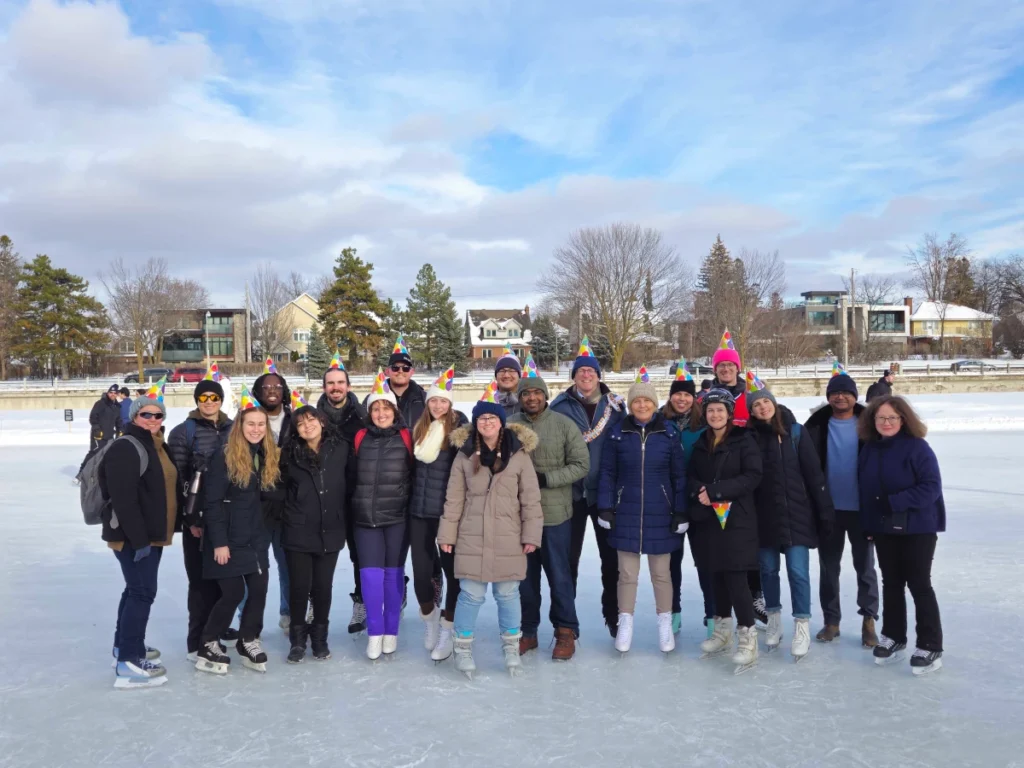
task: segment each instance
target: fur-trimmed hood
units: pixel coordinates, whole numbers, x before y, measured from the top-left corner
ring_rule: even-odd
[[[510,456],[521,449],[530,454],[537,448],[538,440],[536,433],[526,425],[519,423],[507,423],[504,429],[505,433],[511,440],[508,455]],[[474,442],[471,438],[474,431],[472,423],[461,426],[449,435],[449,443],[455,448],[471,455]]]

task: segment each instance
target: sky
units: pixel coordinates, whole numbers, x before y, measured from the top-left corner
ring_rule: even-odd
[[[425,261],[450,285],[460,307],[518,307],[538,300],[537,278],[553,264],[552,253],[575,229],[624,221],[658,228],[682,259],[696,267],[719,233],[731,251],[778,249],[787,266],[787,294],[840,287],[842,274],[904,272],[904,252],[927,232],[964,234],[979,258],[1024,251],[1024,1],[1008,0],[962,2],[846,0],[760,3],[732,0],[165,0],[80,1],[0,0],[0,226],[25,258],[41,252],[94,282],[113,259],[166,258],[176,274],[204,282],[217,305],[238,305],[246,278],[263,262],[312,276],[328,272],[341,247],[352,246],[374,266],[374,283],[385,296],[404,298]]]

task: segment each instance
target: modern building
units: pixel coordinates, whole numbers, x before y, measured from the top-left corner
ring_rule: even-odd
[[[868,340],[896,344],[903,348],[907,346],[910,330],[911,299],[906,299],[901,304],[873,304],[862,302],[850,303],[848,294],[843,291],[815,291],[802,292],[803,303],[790,308],[790,312],[798,313],[803,319],[807,333],[827,337],[839,337],[842,329],[840,303],[845,304],[847,315],[847,326],[851,337],[864,342]]]
[[[272,350],[271,355],[277,362],[286,362],[292,359],[293,354],[300,360],[306,360],[310,331],[315,326],[319,328],[319,303],[307,293],[303,293],[281,308],[275,318],[282,332],[282,341]]]
[[[172,316],[167,325],[174,329],[163,334],[161,361],[171,366],[183,364],[205,362],[208,353],[211,360],[223,363],[240,363],[249,362],[249,335],[247,325],[247,311],[243,308],[202,308],[193,310],[175,310],[168,312]]]
[[[513,351],[520,359],[524,359],[531,350],[531,330],[530,309],[528,305],[523,309],[485,309],[467,310],[465,323],[467,343],[472,360],[487,360],[499,358],[506,343],[510,344]]]
[[[944,352],[957,353],[962,351],[990,355],[993,343],[994,316],[968,307],[954,304],[927,301],[920,304],[910,317],[910,336],[915,351],[923,354]]]

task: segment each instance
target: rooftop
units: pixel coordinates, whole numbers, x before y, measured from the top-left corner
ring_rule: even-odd
[[[994,316],[965,306],[953,304],[946,304],[928,301],[920,304],[910,317],[911,321],[927,321],[932,320],[936,321],[942,319],[947,321],[994,320]]]

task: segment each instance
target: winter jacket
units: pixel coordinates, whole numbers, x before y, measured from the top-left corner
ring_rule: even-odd
[[[832,416],[832,407],[826,404],[812,413],[804,424],[808,432],[820,462],[821,467],[827,478],[827,454],[829,430],[829,422]],[[853,409],[854,418],[859,418],[866,406],[856,402]],[[859,450],[863,450],[863,442],[859,442]]]
[[[207,470],[212,455],[226,446],[233,422],[222,412],[218,412],[216,423],[204,418],[196,408],[188,416],[186,420],[172,429],[167,442],[167,451],[178,472],[178,509],[182,518],[181,523],[182,528],[193,526],[201,527],[203,523],[202,516],[202,505],[203,495],[201,490],[195,506],[196,514],[193,519],[184,519],[188,490],[196,472]],[[188,438],[188,422],[194,423],[194,434],[190,444]]]
[[[511,423],[503,432],[501,451],[504,463],[497,472],[479,465],[474,473],[474,437],[472,425],[466,425],[450,434],[450,443],[458,449],[447,489],[444,515],[440,521],[437,538],[438,544],[455,546],[455,576],[486,583],[524,580],[527,572],[527,559],[522,547],[527,544],[540,548],[544,522],[539,485],[529,455],[537,446],[537,435],[523,424]]]
[[[573,485],[587,476],[590,469],[590,453],[576,424],[569,418],[546,407],[535,419],[522,412],[516,413],[507,422],[525,425],[537,434],[538,446],[530,455],[540,484],[545,526],[560,525],[573,516],[572,491]]]
[[[521,407],[517,393],[513,392],[504,392],[498,391],[495,396],[496,401],[503,407],[507,418],[521,412]]]
[[[346,466],[351,446],[336,430],[330,429],[324,433],[318,454],[313,454],[303,439],[295,436],[286,447],[283,462],[283,483],[285,498],[282,526],[282,546],[288,550],[318,554],[337,552],[345,546],[346,520]]]
[[[291,397],[291,391],[284,377],[279,374],[263,374],[255,379],[251,392],[261,407],[265,407],[260,399],[260,395],[265,378],[270,375],[278,376],[283,386],[281,409],[282,407],[284,414],[278,433],[277,446],[280,447],[286,443],[291,435],[292,430],[290,401]]]
[[[755,492],[760,546],[781,551],[793,546],[817,547],[819,527],[823,524],[830,526],[834,524],[835,513],[824,475],[807,429],[800,429],[795,450],[792,435],[797,420],[789,409],[778,405],[787,434],[780,439],[770,424],[753,418],[747,424],[758,444],[762,460],[762,479]]]
[[[342,408],[337,408],[331,405],[325,394],[321,395],[316,406],[317,410],[324,414],[333,428],[351,445],[357,432],[366,426],[367,420],[367,412],[354,393],[350,391],[347,396]]]
[[[131,398],[127,397],[119,403],[119,418],[118,429],[123,433],[124,428],[131,422],[130,413],[132,402]]]
[[[396,395],[399,411],[406,427],[413,429],[423,413],[426,406],[426,392],[421,385],[414,380],[410,380],[408,387],[401,396]],[[367,403],[369,396],[368,394],[361,405],[368,411]]]
[[[353,474],[355,485],[351,501],[351,512],[354,524],[361,527],[378,528],[402,523],[406,520],[412,483],[412,457],[401,433],[409,430],[397,425],[382,429],[372,424],[357,433],[356,441],[359,445],[353,458],[355,463]]]
[[[116,400],[111,400],[105,393],[94,405],[90,411],[89,422],[91,426],[91,437],[97,441],[106,442],[116,437],[121,425],[120,412],[120,407]]]
[[[693,449],[696,442],[706,429],[704,425],[700,426],[695,429],[690,427],[690,418],[689,413],[682,416],[675,415],[674,411],[668,404],[660,411],[666,419],[675,426],[680,435],[684,456],[687,466],[692,455]]]
[[[722,384],[716,377],[713,381],[712,388],[720,388],[729,391],[734,397],[735,403],[732,422],[735,426],[746,427],[750,418],[746,403],[746,383],[742,378],[738,378],[735,385],[729,386]]]
[[[158,452],[158,446],[150,432],[133,424],[125,426],[125,434],[138,440],[146,449],[148,456],[147,470],[140,476],[141,461],[137,449],[128,439],[116,440],[104,456],[99,477],[100,488],[105,498],[110,498],[111,504],[103,519],[101,538],[107,542],[125,542],[134,549],[138,550],[155,542],[163,542],[169,540],[168,505],[165,479]],[[111,525],[113,519],[111,512],[116,515],[117,527]]]
[[[598,486],[602,449],[613,428],[623,419],[626,410],[623,398],[611,392],[605,384],[601,383],[600,388],[602,395],[597,404],[593,419],[588,418],[587,412],[577,395],[573,386],[556,396],[549,406],[552,411],[569,417],[575,423],[582,434],[590,454],[590,469],[586,478],[573,485],[573,500],[586,499],[588,505],[593,506],[597,504]]]
[[[867,391],[865,401],[869,402],[876,397],[887,396],[892,395],[892,386],[886,380],[884,374],[878,381],[869,386]]]
[[[206,476],[203,502],[205,526],[203,545],[203,577],[207,579],[225,579],[260,572],[269,568],[268,552],[272,537],[265,523],[261,498],[260,475],[255,466],[255,457],[259,457],[260,467],[264,460],[263,447],[250,445],[250,453],[254,461],[246,486],[238,486],[229,479],[225,450],[214,451]],[[224,565],[219,565],[213,558],[214,549],[227,546],[230,552],[230,560]]]
[[[870,441],[864,444],[859,456],[858,476],[860,496],[860,519],[865,532],[892,534],[919,534],[944,532],[946,527],[946,514],[940,472],[936,456],[925,439],[911,437],[901,432],[892,438]]]
[[[428,463],[416,458],[413,475],[409,512],[412,517],[432,519],[439,519],[443,514],[448,483],[457,450],[450,442],[445,441],[434,460]],[[457,429],[468,423],[467,417],[459,411]]]
[[[733,428],[723,442],[712,448],[713,431],[709,430],[696,442],[687,473],[688,514],[690,525],[691,548],[698,568],[706,568],[714,572],[759,570],[759,537],[754,493],[762,477],[761,455],[754,438],[747,429]],[[724,530],[721,525],[712,506],[703,506],[698,497],[703,486],[712,502],[732,501],[731,509]]]
[[[640,426],[631,415],[626,417],[613,430],[602,454],[597,507],[603,512],[614,509],[614,524],[607,541],[616,550],[653,555],[668,554],[681,548],[683,538],[675,533],[672,521],[673,514],[684,515],[687,502],[685,458],[679,434],[675,426],[658,412],[647,426]]]

